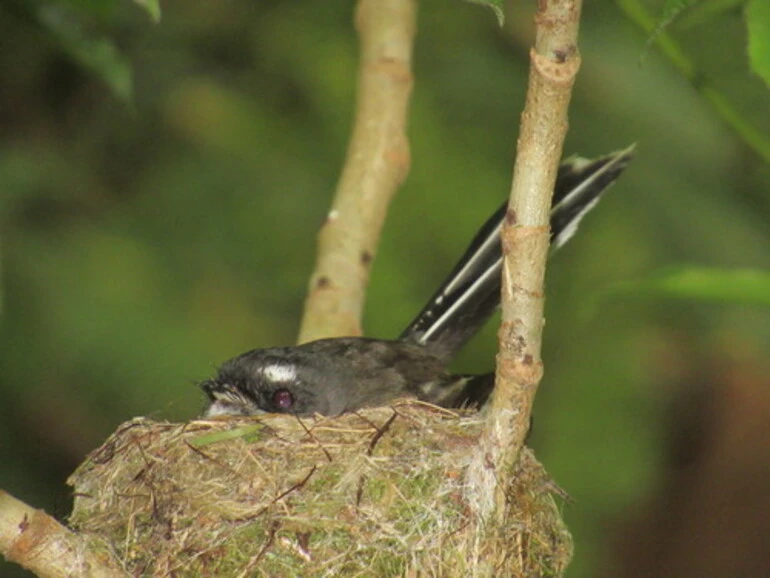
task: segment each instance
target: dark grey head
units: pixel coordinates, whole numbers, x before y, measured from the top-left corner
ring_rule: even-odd
[[[252,415],[262,413],[290,413],[302,415],[316,412],[333,414],[342,412],[332,400],[325,399],[322,392],[307,386],[307,368],[296,348],[271,348],[250,351],[226,362],[221,366],[215,378],[202,383],[201,387],[210,398],[211,402],[205,413],[206,418],[221,415]]]
[[[253,350],[224,363],[215,378],[200,385],[212,401],[204,414],[208,417],[223,415],[250,415],[267,412],[306,415],[317,413],[331,416],[369,406],[383,405],[400,396],[411,395],[430,400],[425,391],[436,383],[449,378],[441,362],[426,351],[424,347],[409,342],[356,338],[336,338],[319,340],[294,347],[274,348]]]

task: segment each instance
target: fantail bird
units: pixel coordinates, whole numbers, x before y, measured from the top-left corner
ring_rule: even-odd
[[[458,407],[483,404],[493,390],[494,374],[460,375],[448,373],[447,366],[471,337],[477,333],[500,304],[502,255],[500,231],[508,205],[503,204],[482,226],[457,264],[427,304],[396,340],[350,337],[322,339],[296,346],[255,349],[224,362],[215,377],[200,384],[211,401],[204,416],[259,414],[263,412],[336,415],[363,407],[383,405],[400,396],[411,396],[445,407]],[[550,219],[551,251],[558,249],[573,235],[582,217],[595,206],[601,195],[620,175],[631,160],[633,151],[632,147],[591,161],[574,157],[563,162],[559,169],[555,185]]]

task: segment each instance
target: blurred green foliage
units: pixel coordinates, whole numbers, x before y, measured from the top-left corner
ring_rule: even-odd
[[[770,307],[770,271],[750,270],[722,270],[713,268],[677,267],[661,271],[640,281],[627,281],[607,286],[605,293],[597,292],[597,303],[604,305],[603,300],[608,297],[661,297],[694,300],[705,300],[730,304],[759,305]]]
[[[748,39],[748,53],[751,64],[752,71],[761,77],[770,89],[770,3],[760,0],[748,0],[745,13],[747,23]]]
[[[350,2],[169,0],[163,3],[163,23],[155,27],[135,4],[120,1],[85,23],[112,43],[133,69],[133,105],[117,100],[99,74],[89,73],[15,0],[0,0],[0,217],[2,224],[2,312],[0,318],[0,486],[26,501],[62,516],[70,509],[65,476],[121,422],[138,414],[184,421],[196,415],[204,401],[194,382],[209,376],[218,363],[249,348],[292,343],[315,250],[315,234],[325,214],[344,155],[353,111],[357,57]],[[707,363],[769,368],[770,314],[767,308],[722,304],[617,299],[603,303],[588,320],[581,313],[596,293],[615,283],[640,279],[662,267],[686,263],[706,267],[762,269],[770,262],[770,168],[759,161],[655,50],[638,66],[646,39],[608,0],[586,2],[580,36],[583,65],[575,91],[566,154],[598,155],[638,141],[637,160],[549,269],[545,355],[546,375],[537,404],[532,444],[555,478],[575,499],[564,511],[578,543],[571,577],[591,576],[608,567],[612,525],[650,491],[662,461],[663,409],[682,375]],[[508,194],[517,123],[525,91],[533,5],[511,4],[502,30],[489,12],[463,2],[421,1],[415,59],[416,79],[409,130],[413,162],[410,177],[393,205],[374,270],[365,323],[368,335],[395,336],[449,268],[477,226]],[[770,106],[764,84],[746,72],[745,31],[739,14],[677,33],[704,71],[761,132],[770,133]],[[464,371],[487,371],[494,364],[495,328],[490,326],[456,363]],[[16,571],[0,562],[1,575]]]

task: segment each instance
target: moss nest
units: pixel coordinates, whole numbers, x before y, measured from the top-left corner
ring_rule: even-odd
[[[553,495],[559,491],[529,450],[522,451],[515,482],[508,492],[505,529],[479,539],[479,528],[465,497],[465,469],[477,446],[483,420],[477,413],[449,411],[407,399],[392,406],[364,410],[334,418],[302,418],[280,415],[161,424],[141,417],[124,424],[99,448],[91,453],[69,480],[76,494],[70,525],[76,530],[106,543],[132,575],[193,576],[559,576],[570,560],[572,544]]]

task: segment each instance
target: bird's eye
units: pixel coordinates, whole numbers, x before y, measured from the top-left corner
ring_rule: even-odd
[[[273,403],[277,408],[286,410],[292,407],[294,403],[294,399],[292,394],[286,389],[281,388],[277,390],[273,393],[272,398]]]

